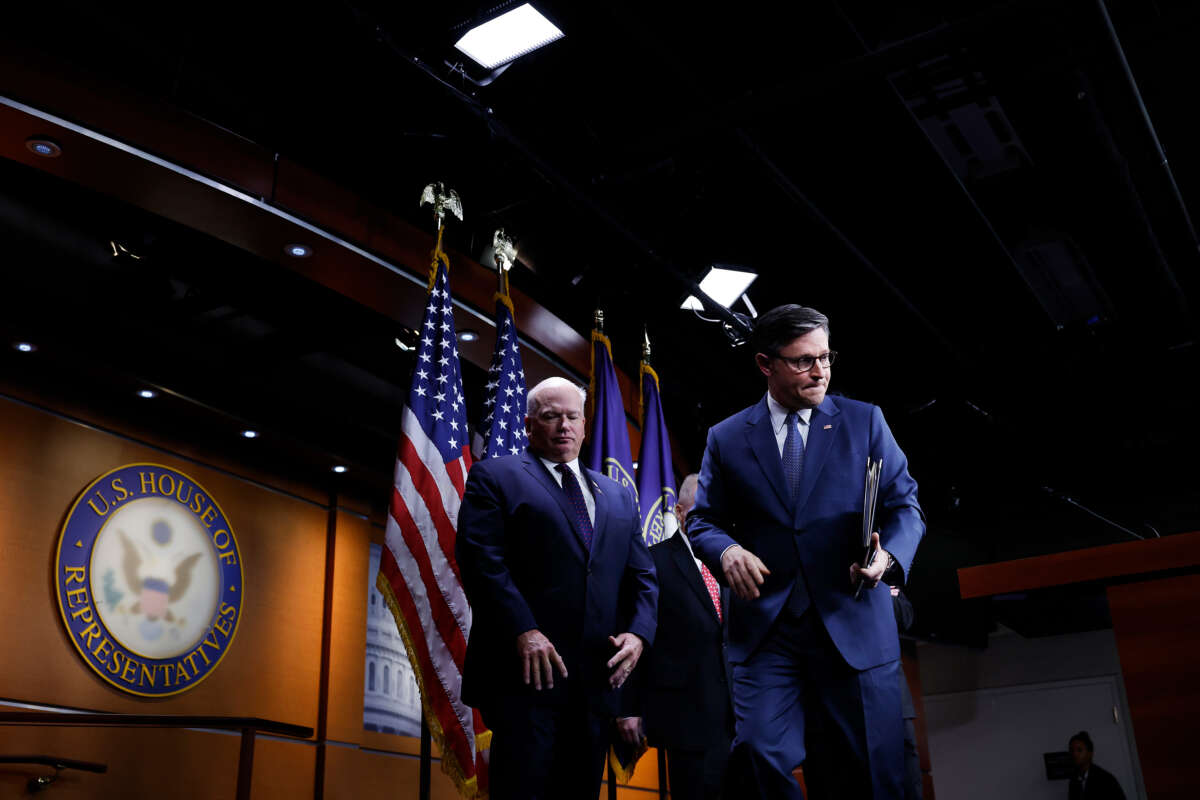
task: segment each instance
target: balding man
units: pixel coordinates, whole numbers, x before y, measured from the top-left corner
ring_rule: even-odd
[[[458,521],[457,558],[474,617],[463,673],[462,700],[480,710],[493,734],[490,759],[491,798],[596,798],[600,789],[603,761],[620,688],[655,635],[658,589],[653,564],[641,534],[640,517],[631,493],[607,477],[580,466],[578,456],[584,436],[584,390],[563,378],[550,378],[528,391],[525,423],[529,441],[526,454],[481,461],[470,470]]]
[[[683,479],[675,511],[680,527],[674,535],[650,548],[659,581],[659,626],[654,646],[648,649],[623,697],[623,714],[618,726],[626,741],[635,742],[643,726],[650,745],[666,749],[670,792],[674,800],[715,800],[720,797],[733,733],[733,717],[723,638],[726,590],[721,590],[714,576],[694,556],[685,531],[687,516],[695,502],[698,475],[692,474]]]

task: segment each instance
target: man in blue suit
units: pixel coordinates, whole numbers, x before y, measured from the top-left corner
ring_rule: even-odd
[[[480,710],[493,734],[490,758],[491,798],[596,798],[600,789],[603,761],[619,699],[618,692],[656,632],[657,584],[653,563],[641,535],[640,516],[630,492],[602,474],[580,467],[578,456],[584,435],[583,390],[563,378],[548,378],[527,394],[528,453],[481,461],[470,470],[459,515],[456,554],[473,617],[463,673],[462,700]]]
[[[761,798],[802,798],[791,772],[803,763],[810,796],[898,798],[903,796],[903,724],[898,678],[900,650],[889,590],[875,588],[889,566],[902,584],[926,528],[906,459],[876,406],[826,395],[835,353],[829,349],[828,318],[812,309],[786,304],[759,317],[753,340],[756,362],[768,385],[763,400],[711,428],[702,465],[698,498],[688,529],[698,556],[733,589],[727,629],[737,729],[731,767],[749,771]],[[879,556],[864,568],[861,532],[866,459],[882,459],[875,543]],[[860,599],[854,597],[858,581],[867,582]]]

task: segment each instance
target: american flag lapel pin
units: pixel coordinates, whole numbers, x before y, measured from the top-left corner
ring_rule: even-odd
[[[833,427],[832,424],[828,424],[824,425],[823,430],[829,430]]]

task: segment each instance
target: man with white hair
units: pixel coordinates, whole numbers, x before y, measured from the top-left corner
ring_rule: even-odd
[[[617,712],[618,690],[655,636],[658,588],[653,563],[641,535],[640,516],[631,494],[609,478],[580,466],[578,457],[584,436],[584,389],[562,378],[549,378],[528,391],[525,424],[529,442],[527,453],[477,462],[470,471],[459,516],[456,555],[474,618],[463,671],[462,700],[480,710],[493,734],[490,758],[490,794],[492,798],[597,798],[610,727]]]

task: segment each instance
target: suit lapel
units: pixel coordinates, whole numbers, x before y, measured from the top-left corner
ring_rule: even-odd
[[[804,509],[829,453],[840,423],[838,416],[840,412],[832,398],[828,396],[814,409],[809,421],[809,431],[805,449],[803,470],[794,508],[794,524],[799,527],[800,512]]]
[[[696,596],[712,618],[717,621],[716,610],[693,557],[686,545],[681,541],[674,541],[675,537],[684,535],[681,531],[672,536],[671,547],[671,553],[673,562],[681,574],[684,581]]]
[[[526,452],[522,457],[525,468],[534,478],[538,480],[559,506],[570,528],[574,534],[574,540],[578,546],[579,555],[587,562],[588,554],[584,546],[583,533],[575,519],[575,512],[565,492],[542,462],[536,457]]]
[[[747,421],[747,436],[748,442],[761,468],[784,508],[790,511],[791,503],[782,466],[782,462],[765,395]]]

